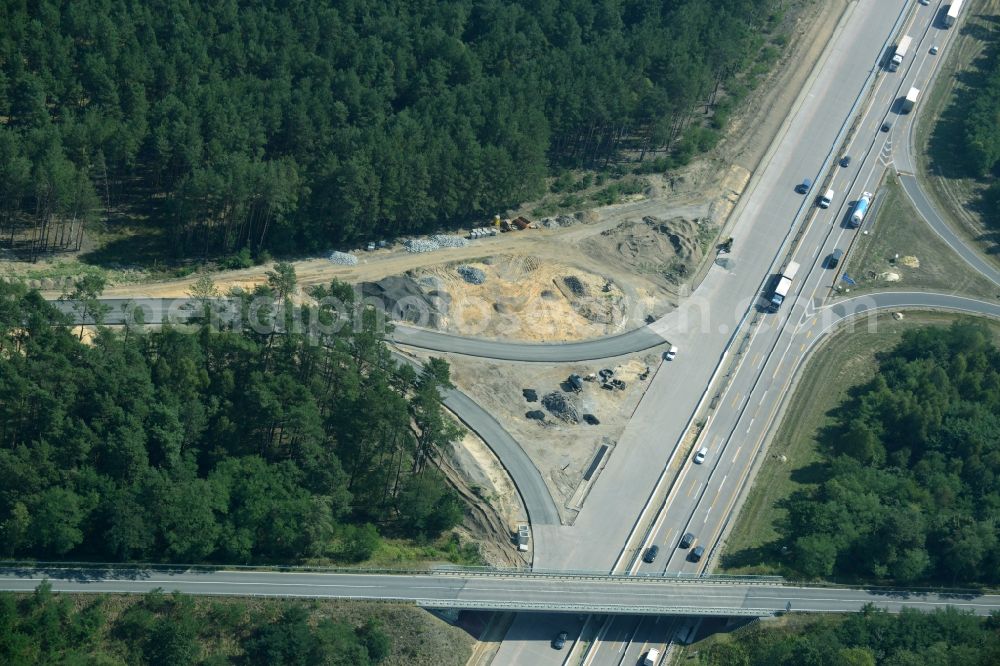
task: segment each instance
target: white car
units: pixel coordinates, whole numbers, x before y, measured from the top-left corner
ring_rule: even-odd
[[[664,354],[664,358],[669,361],[674,360],[677,354],[678,350],[677,346],[671,346],[669,350]]]
[[[931,55],[935,55],[939,52],[939,48],[937,45],[933,45],[930,49],[930,51],[929,51]]]
[[[926,6],[929,4],[930,0],[919,0],[919,4]]]
[[[694,463],[701,464],[706,459],[708,451],[707,447],[703,447],[697,451],[694,457]]]

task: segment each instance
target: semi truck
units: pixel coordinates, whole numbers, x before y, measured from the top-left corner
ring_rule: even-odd
[[[799,264],[791,260],[782,272],[772,295],[770,303],[770,312],[777,312],[785,299],[791,286],[793,280],[799,268]]]
[[[856,203],[850,217],[850,225],[855,228],[860,226],[863,221],[872,200],[873,194],[869,192],[863,192],[862,196]]]
[[[950,27],[954,25],[957,20],[959,14],[962,6],[963,0],[953,0],[946,15],[945,14],[944,23],[945,27]]]
[[[910,36],[906,34],[900,41],[896,48],[889,65],[889,71],[894,72],[898,70],[898,68],[903,62],[912,40]]]
[[[912,110],[916,103],[920,90],[912,86],[905,97],[902,101],[900,107],[900,112],[905,114],[910,112]]]

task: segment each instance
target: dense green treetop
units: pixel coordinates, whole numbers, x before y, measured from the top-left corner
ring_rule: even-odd
[[[989,666],[1000,662],[1000,617],[981,618],[950,608],[929,613],[907,610],[896,616],[867,607],[863,612],[849,616],[841,622],[825,619],[812,622],[793,630],[761,623],[748,630],[737,632],[735,640],[717,643],[699,653],[698,663],[714,666],[876,666]]]
[[[746,74],[756,62],[765,72],[779,51],[764,43],[789,4],[787,0],[348,0],[338,2],[205,0],[41,0],[3,3],[0,16],[0,231],[32,228],[31,255],[55,247],[79,246],[84,220],[104,211],[134,210],[166,228],[178,253],[204,255],[241,249],[326,248],[332,243],[422,231],[494,213],[539,194],[550,165],[602,165],[622,148],[672,150],[680,160],[707,144],[757,72]],[[714,108],[713,128],[701,126],[705,104]]]
[[[929,327],[907,331],[899,345],[880,359],[877,377],[857,390],[836,412],[836,422],[822,437],[829,447],[823,481],[813,490],[798,493],[788,500],[788,519],[781,527],[793,569],[810,576],[860,577],[908,584],[925,581],[953,584],[1000,583],[1000,354],[987,328],[971,322],[957,322],[948,328]]]
[[[205,601],[178,594],[165,595],[162,591],[152,591],[134,603],[126,603],[124,610],[111,596],[95,595],[76,605],[70,596],[54,594],[46,581],[29,597],[19,598],[11,593],[0,593],[0,662],[8,666],[90,665],[133,664],[141,666],[171,666],[241,664],[266,664],[270,666],[367,666],[381,662],[391,653],[392,641],[372,619],[358,626],[334,619],[300,601],[274,600],[251,607],[236,601]]]
[[[441,448],[455,439],[456,427],[442,415],[438,387],[447,380],[447,365],[439,361],[420,373],[394,362],[382,340],[384,330],[371,311],[359,313],[357,323],[321,334],[305,322],[300,332],[281,317],[282,309],[307,319],[331,314],[283,307],[295,280],[289,265],[278,264],[269,283],[255,294],[278,327],[196,325],[192,331],[169,326],[148,333],[132,326],[119,333],[100,328],[90,342],[64,324],[63,317],[36,292],[0,282],[0,522],[0,555],[51,559],[154,560],[189,562],[297,561],[306,558],[364,560],[378,544],[379,532],[420,538],[435,537],[461,519],[461,504],[433,462]],[[325,289],[349,297],[351,291],[336,283]]]

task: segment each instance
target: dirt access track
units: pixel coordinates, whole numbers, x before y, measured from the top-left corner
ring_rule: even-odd
[[[576,216],[574,225],[516,231],[470,241],[466,246],[412,254],[401,247],[357,253],[358,265],[335,264],[324,257],[293,262],[301,287],[328,283],[334,278],[353,284],[372,285],[376,292],[431,299],[443,295],[450,309],[436,314],[433,321],[415,322],[457,334],[530,341],[569,341],[609,335],[644,324],[649,318],[661,316],[677,305],[689,279],[710,255],[711,244],[749,178],[747,170],[732,166],[708,194],[701,180],[675,177],[673,186],[654,176],[647,194],[638,200],[610,206]],[[182,298],[189,294],[198,276],[140,285],[109,286],[104,295],[113,298]],[[265,281],[269,265],[214,274],[213,279],[222,294],[235,287],[247,290]],[[456,269],[468,267],[482,271],[486,279],[483,284],[469,284]],[[395,297],[387,297],[387,306],[391,306]]]

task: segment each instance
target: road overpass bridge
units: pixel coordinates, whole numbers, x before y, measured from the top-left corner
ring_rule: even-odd
[[[291,571],[205,570],[56,567],[0,568],[0,589],[25,592],[35,589],[44,579],[50,582],[54,591],[70,593],[143,593],[159,588],[193,595],[322,598],[403,602],[429,608],[535,611],[595,614],[711,616],[767,616],[787,612],[855,612],[870,604],[894,613],[906,608],[929,610],[950,606],[982,615],[1000,610],[1000,596],[970,591],[932,591],[800,585],[772,578],[625,576],[504,571],[446,571],[399,573],[367,573]]]

